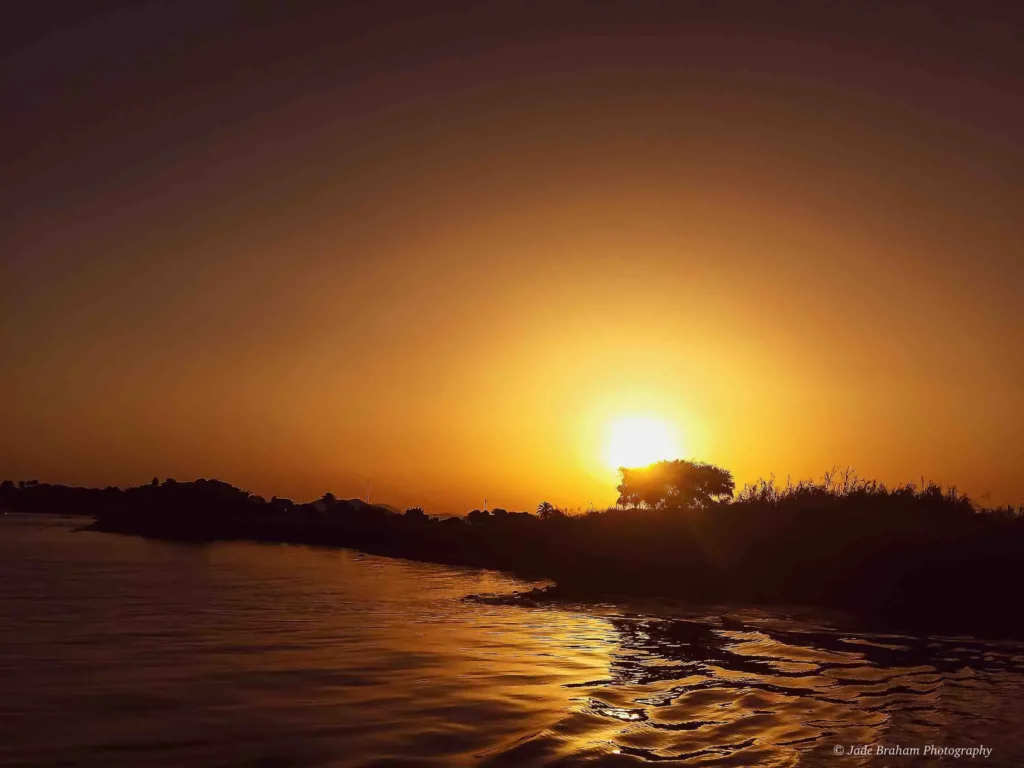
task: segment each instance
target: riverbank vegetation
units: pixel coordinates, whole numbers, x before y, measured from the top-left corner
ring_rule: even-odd
[[[711,465],[677,460],[623,471],[617,506],[573,515],[542,502],[536,512],[476,509],[464,518],[439,519],[416,507],[404,512],[328,494],[313,502],[299,504],[275,497],[267,500],[218,480],[158,481],[132,488],[89,489],[6,481],[0,488],[0,507],[12,511],[95,514],[93,529],[181,540],[248,539],[351,547],[373,553],[445,563],[503,569],[556,582],[547,595],[579,599],[610,595],[665,596],[710,603],[818,605],[956,631],[1020,633],[1024,626],[1015,609],[1024,552],[1024,507],[983,508],[957,490],[932,484],[890,486],[846,472],[828,472],[821,480],[781,484],[766,479],[736,492],[731,473]]]

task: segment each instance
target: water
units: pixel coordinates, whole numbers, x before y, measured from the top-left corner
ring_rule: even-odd
[[[986,746],[992,754],[960,761],[1009,766],[1024,763],[1024,647],[1020,644],[871,635],[836,629],[820,618],[745,611],[688,613],[677,606],[524,606],[464,599],[468,595],[506,595],[533,585],[500,574],[380,558],[347,551],[239,543],[190,546],[72,530],[76,521],[8,515],[0,520],[0,765],[167,766],[419,766],[638,765],[671,758],[685,765],[940,765],[937,757],[834,756],[857,745],[910,748]]]

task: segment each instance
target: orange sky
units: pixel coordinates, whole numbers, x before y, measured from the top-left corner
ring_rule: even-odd
[[[269,496],[363,495],[369,478],[375,500],[456,513],[482,504],[531,509],[542,499],[573,507],[614,502],[615,474],[602,462],[604,425],[623,414],[652,414],[677,426],[686,455],[732,468],[740,484],[762,475],[806,477],[838,464],[890,481],[932,478],[999,502],[1024,500],[1024,319],[1021,63],[1011,20],[983,11],[970,18],[906,6],[815,14],[763,4],[735,18],[716,4],[576,5],[526,12],[499,4],[402,15],[395,10],[249,12],[215,1],[209,14],[155,7],[31,24],[4,59],[5,159],[0,276],[1,476],[87,484],[147,482],[150,477],[218,477]]]

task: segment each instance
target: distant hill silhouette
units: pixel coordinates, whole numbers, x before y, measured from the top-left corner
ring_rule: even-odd
[[[326,496],[305,504],[275,497],[268,501],[219,480],[166,481],[130,488],[92,489],[7,481],[0,486],[0,507],[11,511],[95,514],[95,530],[192,541],[243,539],[351,547],[378,554],[506,570],[556,582],[542,597],[584,599],[615,594],[676,597],[705,603],[798,604],[833,607],[921,627],[975,633],[1024,634],[1024,621],[1015,608],[1024,553],[1024,508],[983,509],[959,492],[932,484],[889,486],[845,473],[828,472],[822,481],[782,485],[765,480],[734,493],[733,477],[724,469],[692,462],[663,462],[644,469],[623,469],[619,506],[572,516],[544,502],[536,513],[476,509],[464,518],[438,519],[415,507],[400,515],[392,508]]]

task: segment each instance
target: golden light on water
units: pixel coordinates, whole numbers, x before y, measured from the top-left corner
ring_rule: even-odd
[[[611,468],[644,466],[661,460],[681,457],[681,444],[678,431],[671,423],[655,416],[643,415],[618,417],[607,425],[604,449],[604,462]]]

